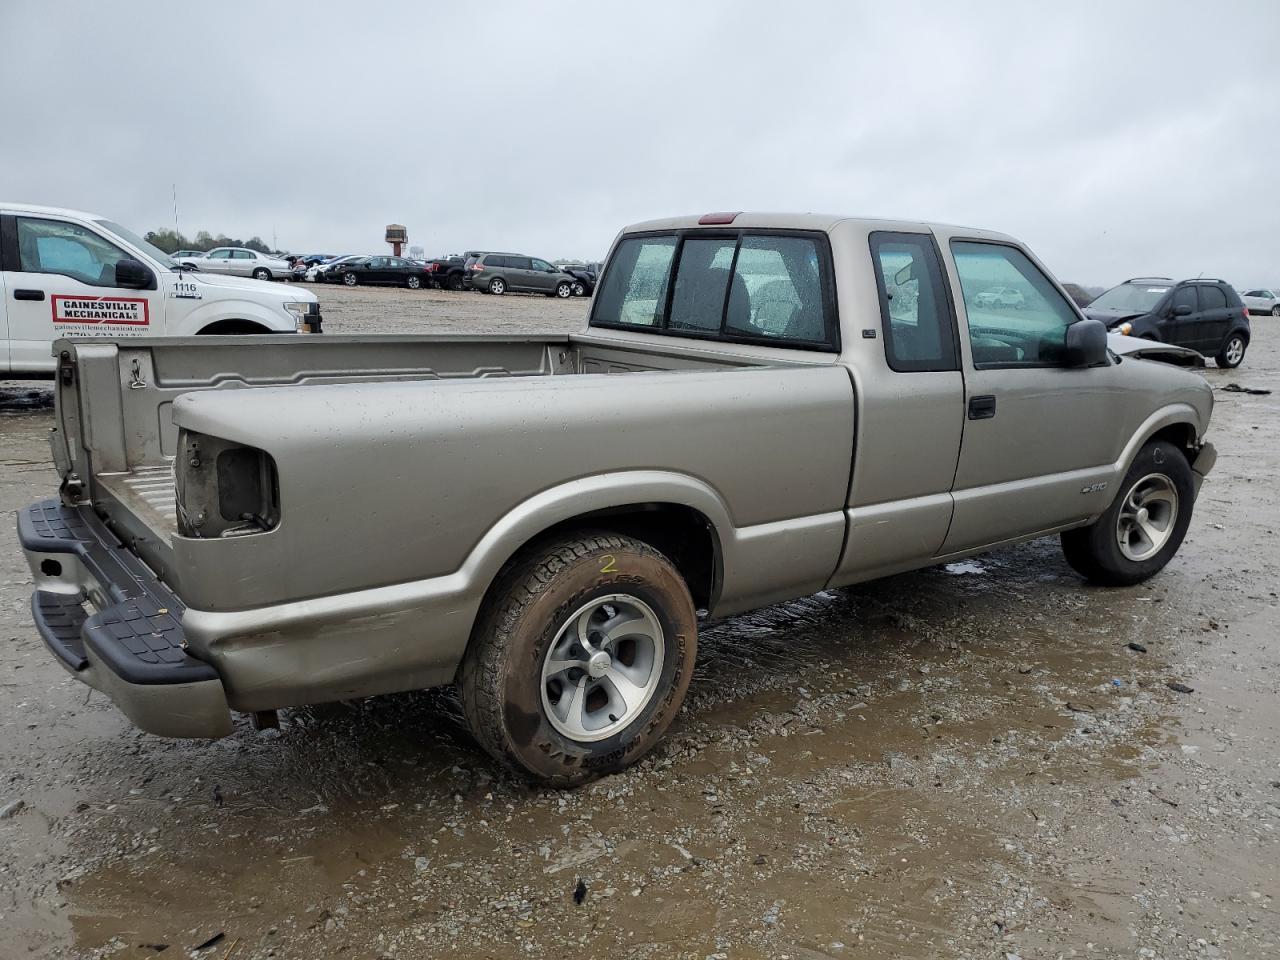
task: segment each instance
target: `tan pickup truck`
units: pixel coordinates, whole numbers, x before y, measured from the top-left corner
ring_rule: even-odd
[[[660,738],[679,709],[692,673],[700,620],[1058,533],[1069,563],[1097,583],[1132,584],[1158,573],[1179,547],[1214,450],[1204,439],[1213,402],[1193,351],[1115,336],[1082,315],[1045,268],[1015,239],[982,230],[818,215],[726,214],[652,221],[624,229],[614,244],[583,332],[566,336],[270,337],[57,342],[57,426],[52,440],[61,493],[20,513],[19,534],[35,578],[33,620],[51,651],[76,677],[105,692],[142,728],[160,735],[214,737],[229,733],[233,709],[269,720],[280,707],[456,683],[475,736],[496,757],[523,775],[573,785],[636,760]]]

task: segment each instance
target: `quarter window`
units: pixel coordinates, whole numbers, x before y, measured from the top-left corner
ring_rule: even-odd
[[[16,221],[20,268],[23,272],[65,275],[88,285],[107,287],[116,287],[115,267],[118,262],[129,257],[126,253],[88,229],[69,222],[18,217]]]
[[[951,247],[965,302],[972,356],[975,367],[1027,366],[1057,366],[1064,360],[1066,328],[1080,316],[1042,272],[1016,247],[992,243],[952,240]]]
[[[891,369],[900,372],[947,371],[958,369],[953,320],[935,247],[931,238],[923,235],[876,232],[869,238],[875,263],[887,362]]]

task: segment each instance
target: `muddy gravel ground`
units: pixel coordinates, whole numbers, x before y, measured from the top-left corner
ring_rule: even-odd
[[[43,649],[28,618],[29,574],[15,547],[14,511],[56,489],[45,439],[53,418],[48,387],[0,384],[0,957],[399,958],[430,957],[839,958],[1280,957],[1280,628],[1277,469],[1280,459],[1280,321],[1255,320],[1255,341],[1240,371],[1205,370],[1218,401],[1211,434],[1221,452],[1181,552],[1160,577],[1133,589],[1089,588],[1063,562],[1056,539],[788,603],[707,626],[688,703],[664,744],[632,770],[573,792],[534,789],[501,773],[467,736],[449,690],[285,711],[280,731],[256,732],[244,721],[222,742],[171,742],[136,732],[106,699],[71,680]],[[572,329],[586,304],[515,296],[323,289],[330,332]],[[1266,397],[1222,390],[1231,383],[1275,390]]]

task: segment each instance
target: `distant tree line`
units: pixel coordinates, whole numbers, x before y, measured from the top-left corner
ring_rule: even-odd
[[[191,239],[173,229],[160,229],[146,232],[145,239],[163,251],[171,254],[179,250],[196,250],[204,252],[220,247],[243,247],[265,254],[273,252],[257,235],[245,241],[220,234],[215,237],[210,232],[201,230]]]

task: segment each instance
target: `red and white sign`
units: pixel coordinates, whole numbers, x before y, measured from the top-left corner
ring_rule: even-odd
[[[55,328],[75,325],[145,327],[149,327],[149,304],[146,298],[129,298],[109,296],[93,297],[62,295],[51,295],[52,316]]]

